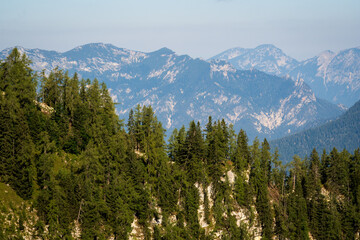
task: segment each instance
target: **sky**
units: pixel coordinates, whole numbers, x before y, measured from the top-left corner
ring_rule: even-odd
[[[225,50],[235,47],[253,48],[261,44],[273,44],[283,50],[286,54],[299,60],[303,60],[312,57],[325,50],[337,51],[360,46],[360,0],[354,0],[64,0],[60,1],[50,0],[0,0],[0,50],[10,47],[19,46],[27,48],[37,48],[64,52],[83,44],[96,42],[109,43],[118,47],[147,52],[154,51],[163,47],[167,47],[179,54],[187,54],[191,56],[207,59]]]

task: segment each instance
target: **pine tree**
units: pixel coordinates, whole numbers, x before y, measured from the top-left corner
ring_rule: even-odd
[[[321,180],[322,184],[326,184],[328,180],[328,174],[330,163],[330,159],[326,152],[326,151],[324,148],[321,158],[321,178],[322,176]]]
[[[245,179],[242,174],[238,174],[235,181],[235,196],[237,203],[241,206],[247,206],[248,191],[248,187],[246,182]]]
[[[313,236],[318,237],[322,234],[320,232],[321,224],[321,214],[322,214],[319,210],[322,205],[324,200],[321,194],[321,166],[320,159],[316,150],[314,148],[310,156],[310,163],[308,172],[306,180],[306,191],[305,195],[308,200],[309,224],[310,229]]]
[[[342,194],[346,197],[348,196],[349,184],[349,170],[348,168],[349,156],[348,152],[344,151],[343,152],[339,154],[336,148],[335,148],[330,152],[330,157],[329,166],[327,174],[328,174],[328,179],[327,184],[330,188],[333,191],[338,194]]]
[[[132,108],[129,112],[129,116],[127,126],[128,134],[130,139],[131,145],[131,147],[135,149],[136,144],[135,133],[135,125],[134,112]]]
[[[210,121],[208,124],[208,128],[213,130],[207,130],[206,142],[207,146],[206,157],[206,161],[207,163],[209,176],[211,176],[215,184],[220,180],[220,178],[223,174],[223,169],[226,160],[228,148],[228,140],[225,133],[226,129],[222,128],[221,124],[218,120],[214,125],[210,127]],[[208,120],[211,121],[211,119]]]
[[[351,190],[352,194],[353,204],[355,209],[354,214],[354,225],[357,233],[359,231],[360,227],[360,149],[358,148],[354,153],[351,160],[350,171]]]
[[[307,191],[306,191],[308,198],[312,198],[320,194],[321,188],[321,178],[320,159],[316,150],[314,148],[310,156],[310,167],[308,176],[307,187]]]
[[[118,176],[113,176],[113,178],[106,193],[106,203],[110,210],[109,215],[107,221],[110,226],[111,226],[113,235],[115,239],[128,239],[128,235],[131,230],[131,224],[133,220],[133,213],[130,209],[128,198],[131,197],[131,186],[128,181],[124,180],[125,176],[122,175]]]
[[[176,150],[178,147],[177,137],[179,132],[178,132],[177,128],[175,128],[170,136],[168,140],[168,144],[167,148],[169,159],[174,162],[175,162],[176,154]]]
[[[291,169],[290,176],[290,193],[288,199],[288,205],[289,227],[290,239],[309,239],[308,219],[307,214],[307,208],[306,201],[304,197],[304,180],[305,170],[304,163],[298,156],[294,156],[293,164],[293,168]]]
[[[15,47],[5,61],[0,63],[0,90],[1,94],[0,99],[0,128],[1,126],[0,141],[1,150],[0,157],[0,170],[1,168],[0,178],[3,181],[8,182],[17,192],[20,196],[26,199],[30,198],[36,185],[36,172],[34,160],[35,148],[31,136],[31,132],[28,125],[28,117],[34,110],[35,106],[34,102],[36,94],[35,90],[36,82],[35,76],[29,66],[30,62],[25,55],[21,55]]]
[[[265,138],[262,144],[261,151],[261,165],[264,170],[264,175],[265,173],[266,180],[269,184],[270,181],[271,165],[272,158],[271,160],[270,146],[268,142]]]
[[[193,120],[190,124],[189,130],[187,132],[186,138],[184,144],[186,151],[186,158],[184,164],[185,170],[189,178],[188,179],[193,183],[201,181],[204,177],[202,172],[203,164],[203,157],[204,153],[203,146],[203,141],[202,137],[201,130],[195,123]]]
[[[9,99],[15,98],[20,105],[20,109],[28,106],[32,106],[36,96],[35,88],[36,90],[37,79],[30,66],[31,61],[27,57],[25,54],[21,55],[18,49],[14,48],[6,59],[5,61],[1,62],[0,67],[0,90],[2,95]]]
[[[246,170],[250,162],[250,154],[248,144],[248,139],[246,134],[244,130],[242,129],[241,129],[238,135],[236,148],[235,151],[233,159],[234,165],[237,170],[238,173],[240,173],[245,170]]]
[[[174,161],[180,164],[183,164],[186,158],[186,150],[185,145],[186,133],[185,126],[182,126],[179,131],[177,136],[176,137],[176,143],[174,151]]]
[[[259,149],[259,142],[256,138],[253,143],[251,155],[253,160],[253,165],[250,174],[250,182],[256,197],[256,201],[255,203],[256,209],[258,213],[261,224],[262,230],[262,237],[265,239],[271,239],[273,234],[272,232],[273,224],[273,216],[270,205],[267,176],[266,173],[266,169],[261,164],[261,157],[262,155]]]

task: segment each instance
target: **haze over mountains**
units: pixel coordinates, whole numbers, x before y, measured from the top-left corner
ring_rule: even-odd
[[[325,51],[310,59],[300,62],[288,56],[280,49],[269,44],[261,45],[253,49],[237,48],[233,48],[225,51],[209,59],[220,59],[228,61],[235,67],[242,70],[251,69],[257,69],[270,74],[281,76],[289,75],[295,80],[302,77],[306,83],[311,87],[317,97],[323,98],[336,104],[342,104],[348,107],[352,106],[356,101],[360,99],[360,47],[347,49],[336,53],[329,51]]]
[[[273,149],[278,148],[281,160],[285,162],[290,162],[295,154],[301,157],[309,156],[313,148],[315,148],[320,152],[324,149],[329,153],[334,147],[340,150],[346,149],[351,153],[360,147],[360,101],[358,101],[346,112],[337,119],[320,126],[306,130],[302,132],[270,142]]]
[[[165,48],[149,53],[145,53],[116,47],[109,44],[87,44],[63,53],[38,49],[28,49],[20,48],[32,61],[33,70],[40,71],[44,69],[48,71],[58,67],[72,74],[76,72],[83,78],[96,78],[105,82],[110,89],[113,99],[118,102],[117,111],[120,117],[127,119],[129,110],[139,104],[152,105],[159,119],[169,130],[187,123],[193,119],[205,125],[210,115],[215,119],[223,118],[228,122],[234,124],[236,130],[245,129],[251,139],[256,136],[274,139],[306,128],[340,115],[343,109],[324,100],[317,98],[309,86],[300,78],[295,81],[288,77],[280,77],[263,73],[280,74],[287,71],[291,72],[300,63],[288,57],[271,45],[260,46],[258,50],[261,54],[247,53],[249,64],[244,64],[245,68],[258,68],[262,71],[254,70],[238,70],[226,61],[214,60],[209,62],[199,59],[194,59],[186,55],[179,56],[169,49]],[[0,59],[5,59],[11,49],[5,49],[0,54]]]

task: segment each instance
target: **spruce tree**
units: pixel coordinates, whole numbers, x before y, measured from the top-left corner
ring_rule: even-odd
[[[35,90],[36,84],[36,77],[29,66],[30,62],[25,55],[21,55],[15,47],[8,57],[0,65],[0,123],[1,130],[0,137],[1,154],[0,155],[0,169],[2,170],[0,174],[0,179],[10,184],[17,192],[20,196],[26,199],[30,198],[36,185],[36,172],[34,159],[35,153],[35,149],[28,123],[28,117],[34,110],[35,106],[34,102],[36,94]]]
[[[248,166],[250,162],[250,154],[248,144],[248,139],[246,134],[244,130],[242,129],[241,129],[238,135],[236,148],[235,151],[233,159],[234,165],[237,170],[237,173],[240,173],[247,169]]]
[[[289,229],[290,239],[309,239],[308,219],[307,214],[307,208],[306,201],[304,197],[304,184],[305,170],[304,163],[298,156],[294,156],[293,164],[293,168],[291,169],[290,176],[290,193],[288,197],[288,203]]]
[[[267,175],[266,168],[261,164],[262,160],[261,158],[263,154],[261,152],[259,148],[259,143],[256,138],[253,143],[252,150],[253,165],[250,174],[250,182],[254,192],[256,199],[255,205],[258,213],[262,229],[262,237],[265,239],[271,239],[273,234],[272,232],[273,226],[273,214],[271,210],[269,196]]]
[[[189,178],[188,179],[193,183],[201,181],[204,177],[202,173],[203,163],[203,141],[201,131],[194,121],[192,121],[188,130],[187,133],[184,145],[186,150],[186,159],[184,163],[185,170]]]

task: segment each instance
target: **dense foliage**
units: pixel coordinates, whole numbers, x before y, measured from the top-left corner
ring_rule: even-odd
[[[242,129],[238,134],[223,120],[214,121],[210,116],[208,123],[203,127],[193,121],[189,125],[173,132],[170,137],[167,146],[164,140],[165,132],[150,106],[139,106],[130,111],[128,123],[121,122],[115,113],[114,104],[105,85],[95,80],[79,80],[76,74],[72,77],[58,69],[46,74],[36,75],[30,68],[28,59],[15,49],[0,66],[0,181],[9,185],[35,212],[24,205],[18,208],[9,206],[0,194],[0,238],[21,238],[26,234],[38,239],[71,239],[75,238],[92,239],[136,239],[253,239],[256,235],[266,239],[311,239],[354,239],[360,230],[360,149],[351,154],[345,150],[338,152],[335,148],[329,153],[323,152],[320,157],[314,148],[309,158],[301,159],[296,155],[290,165],[284,167],[278,159],[278,153],[271,154],[269,144],[265,138],[261,143],[257,138],[249,147],[246,133]]]

